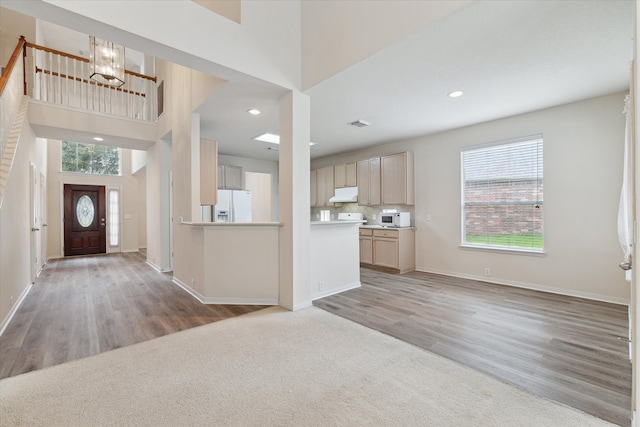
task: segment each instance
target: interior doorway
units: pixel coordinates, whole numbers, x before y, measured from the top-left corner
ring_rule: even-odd
[[[99,186],[64,184],[64,256],[84,255],[106,253],[106,227],[105,186]]]
[[[246,172],[245,175],[245,188],[247,191],[251,191],[251,201],[252,205],[251,212],[252,216],[251,217],[252,222],[272,222],[272,175],[268,173]]]

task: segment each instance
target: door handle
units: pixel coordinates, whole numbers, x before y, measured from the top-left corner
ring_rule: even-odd
[[[33,228],[32,226],[31,231],[40,231],[40,229],[38,228]]]
[[[624,261],[620,263],[619,266],[621,269],[626,271],[631,269],[632,268],[631,264],[632,263],[628,261]]]

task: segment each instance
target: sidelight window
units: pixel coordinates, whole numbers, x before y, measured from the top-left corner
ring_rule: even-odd
[[[462,246],[484,248],[542,252],[543,248],[543,135],[535,135],[529,137],[465,148],[461,150],[462,194]]]
[[[119,246],[120,226],[120,202],[119,197],[120,193],[118,189],[110,189],[108,193],[109,219],[109,245],[113,247],[114,246]]]

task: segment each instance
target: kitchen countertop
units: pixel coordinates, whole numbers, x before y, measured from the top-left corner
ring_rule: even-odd
[[[359,228],[374,229],[411,229],[416,228],[411,226],[407,227],[394,227],[372,224],[370,225],[363,225]]]
[[[366,222],[363,220],[332,220],[330,221],[311,221],[311,226],[322,225],[361,225]]]
[[[236,227],[253,226],[257,227],[270,226],[279,227],[283,226],[283,223],[277,222],[202,222],[182,221],[181,224],[186,225],[196,226],[229,227]]]

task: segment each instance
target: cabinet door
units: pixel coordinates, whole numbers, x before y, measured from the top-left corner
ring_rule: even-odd
[[[381,205],[381,161],[379,157],[375,158],[369,159],[369,205]]]
[[[353,163],[349,163],[345,164],[345,186],[348,187],[353,187],[357,186],[357,166],[356,162],[351,162]]]
[[[213,140],[201,139],[200,146],[200,205],[215,205],[217,202],[217,174],[213,172],[217,164],[217,142]]]
[[[334,166],[334,182],[335,188],[342,188],[346,186],[346,165],[344,164],[339,164]]]
[[[369,175],[370,173],[369,160],[362,160],[357,163],[358,199],[358,204],[362,206],[369,205],[369,194],[370,190],[369,183]]]
[[[239,190],[243,190],[242,181],[242,168],[235,166],[224,166],[225,184],[225,189]]]
[[[325,206],[329,205],[329,198],[334,195],[334,167],[332,166],[317,169],[317,191],[316,195],[317,201],[317,206]]]
[[[399,268],[398,257],[398,239],[377,238],[373,238],[373,261],[374,265],[397,269]]]
[[[406,160],[405,153],[393,154],[395,155],[384,156],[381,158],[382,180],[382,204],[406,204],[406,195],[407,191],[406,182]]]
[[[310,173],[310,206],[313,207],[319,206],[317,204],[317,170],[311,170]]]
[[[220,189],[225,189],[225,181],[224,166],[217,166],[217,188]]]
[[[372,244],[373,240],[371,237],[364,237],[360,236],[360,263],[373,264],[373,248]]]

